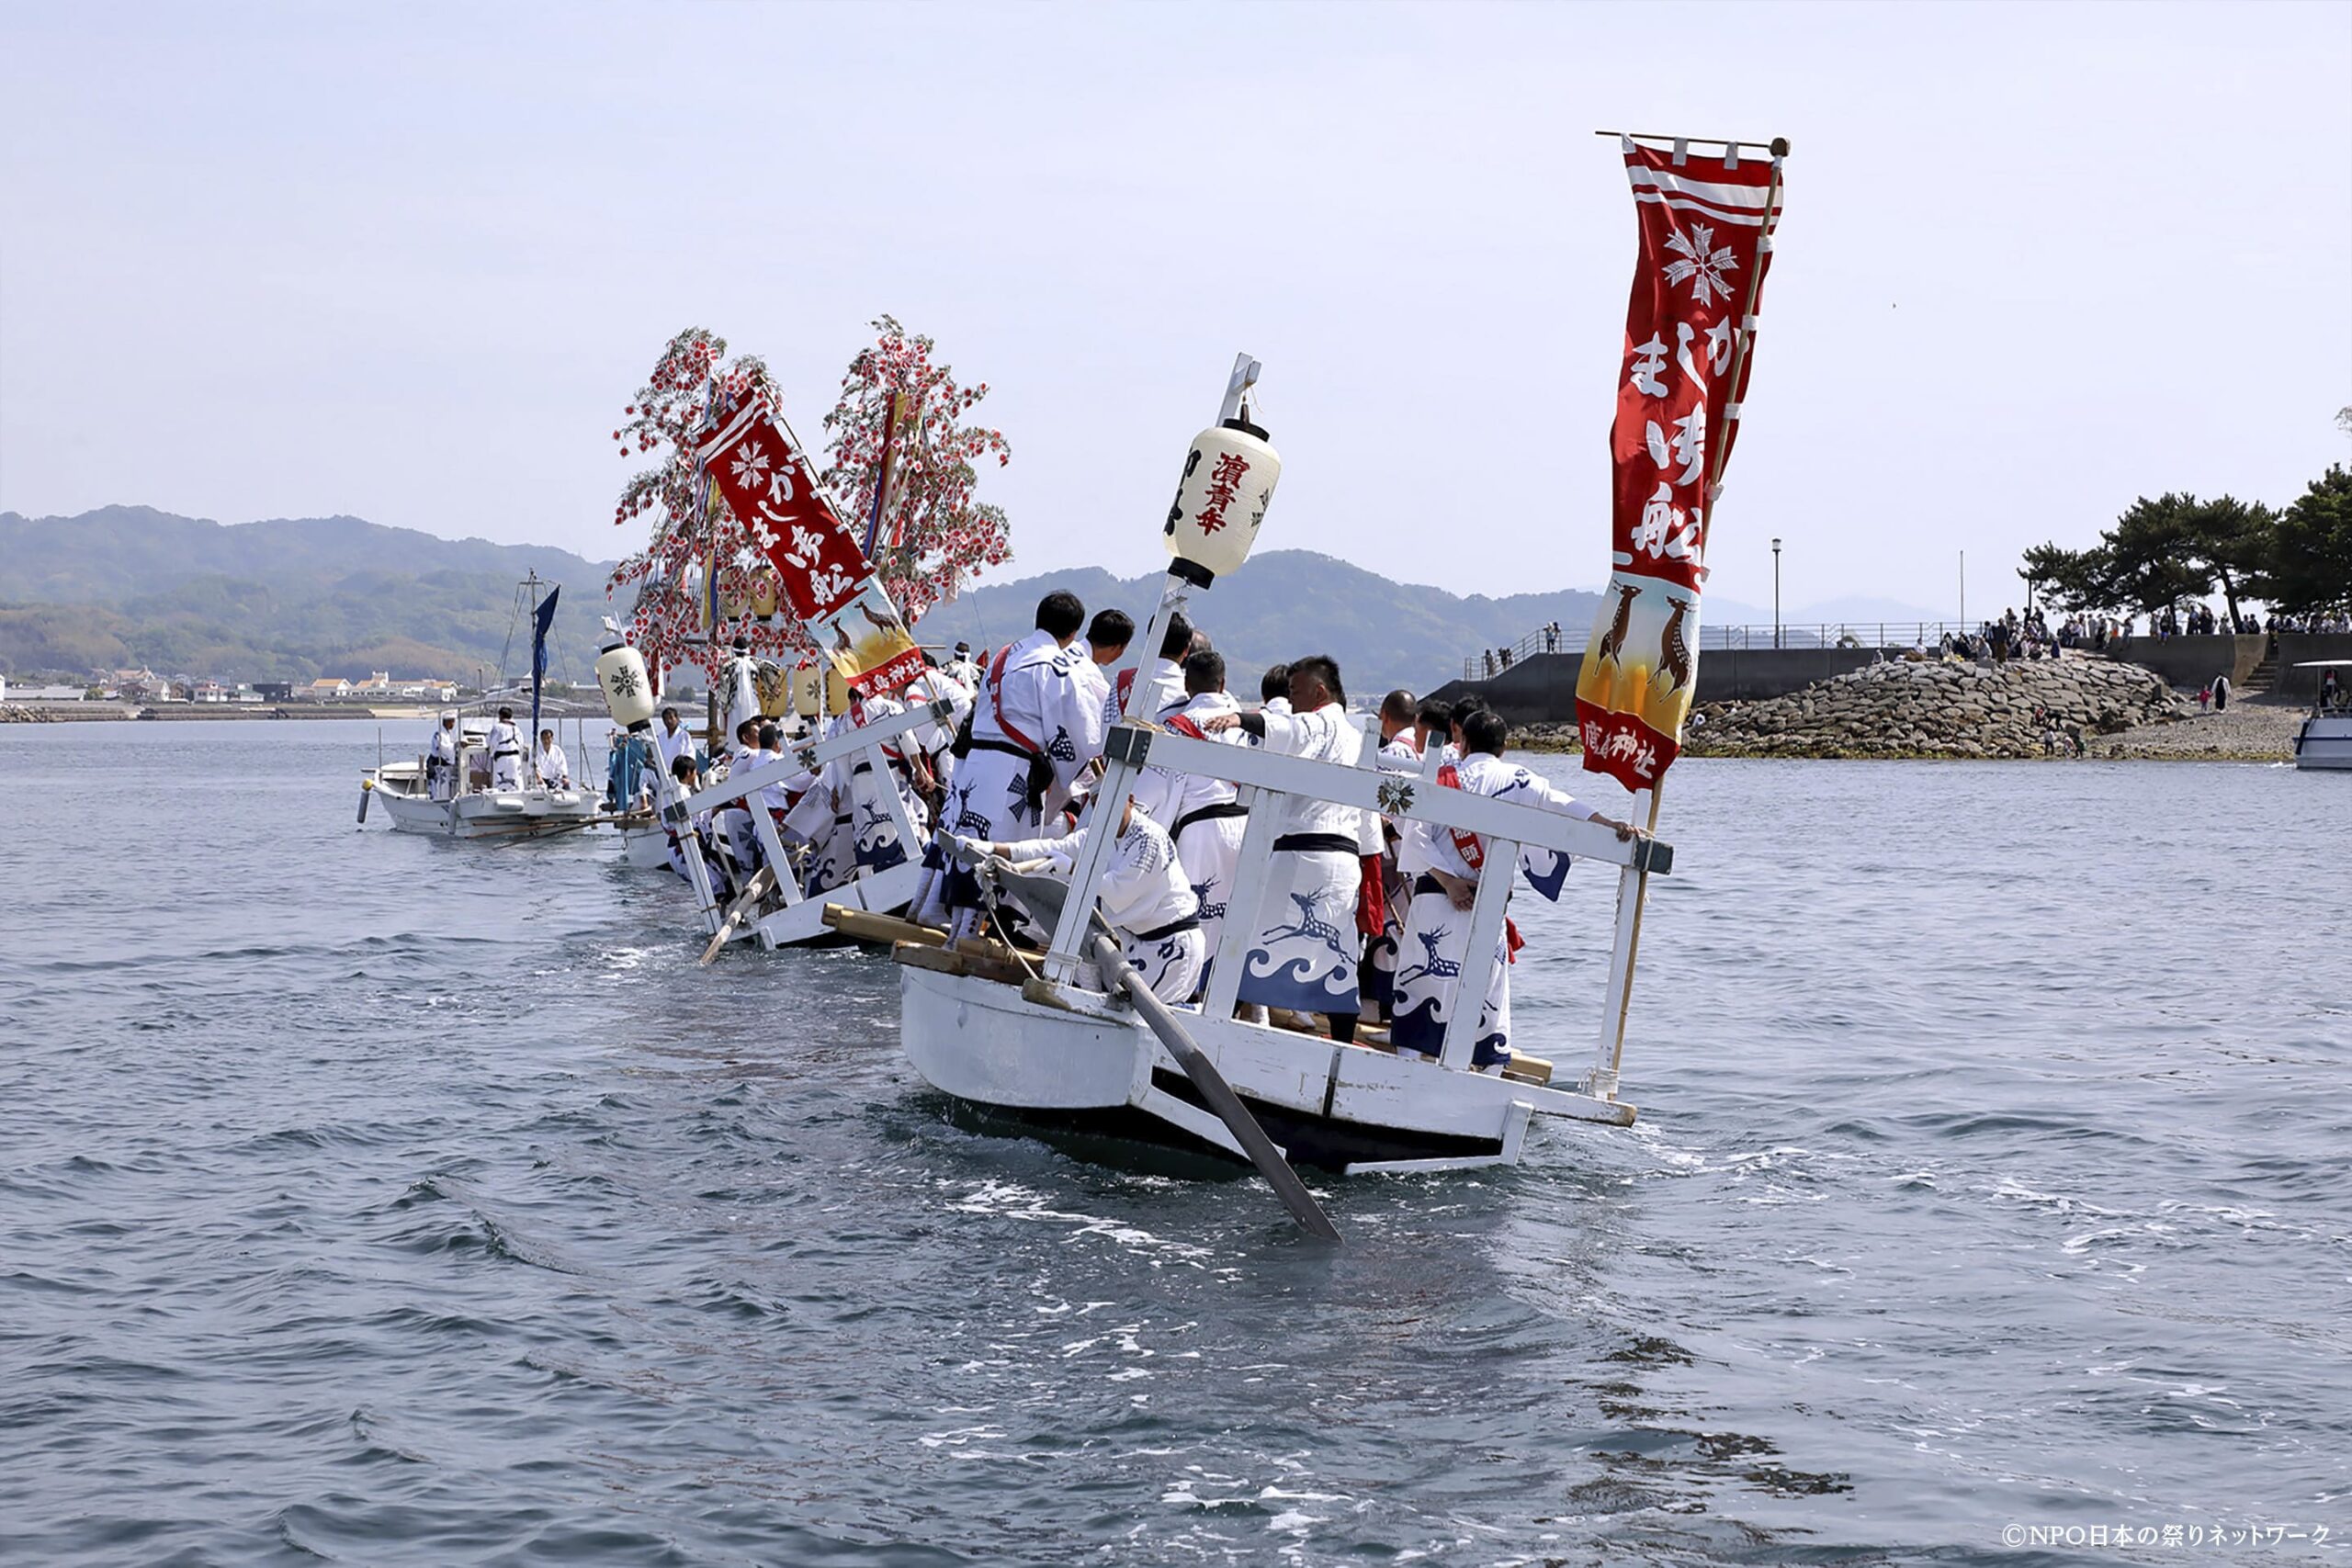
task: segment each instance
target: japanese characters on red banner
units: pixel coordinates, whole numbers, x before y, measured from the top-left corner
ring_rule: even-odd
[[[1652,788],[1678,754],[1693,692],[1709,523],[1752,365],[1756,311],[1781,206],[1781,161],[1719,147],[1711,152],[1639,145],[1629,139],[1621,143],[1636,206],[1640,248],[1630,303],[1611,443],[1613,470],[1612,572],[1579,672],[1577,708],[1586,769],[1609,773],[1630,790]]]
[[[852,687],[871,695],[894,691],[922,673],[924,665],[907,628],[857,542],[825,499],[804,453],[763,400],[751,400],[699,447],[697,456],[726,503],[773,564],[784,599]]]

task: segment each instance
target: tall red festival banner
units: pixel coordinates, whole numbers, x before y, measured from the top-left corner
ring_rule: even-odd
[[[1709,527],[1752,366],[1758,307],[1781,203],[1782,142],[1761,157],[1735,143],[1702,153],[1679,141],[1656,148],[1626,137],[1621,143],[1636,208],[1640,249],[1630,300],[1611,445],[1614,476],[1611,576],[1578,674],[1577,707],[1585,769],[1611,774],[1629,790],[1653,789],[1679,753],[1694,685]]]
[[[782,596],[850,686],[871,696],[896,690],[923,672],[922,655],[865,553],[823,494],[802,447],[762,398],[752,398],[702,443],[695,455],[728,506],[773,566]]]

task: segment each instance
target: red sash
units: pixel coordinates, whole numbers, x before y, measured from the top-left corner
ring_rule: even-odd
[[[1450,827],[1448,832],[1457,853],[1473,872],[1482,871],[1485,855],[1483,841],[1476,833]],[[1449,762],[1442,765],[1436,777],[1441,787],[1461,789],[1459,773],[1456,764]]]
[[[1475,872],[1482,872],[1485,856],[1484,841],[1477,834],[1464,829],[1449,828],[1448,832],[1456,850],[1464,863]],[[1517,953],[1526,944],[1514,922],[1506,916],[1507,962],[1515,963]],[[1461,785],[1457,766],[1452,762],[1441,765],[1437,777],[1441,786],[1459,789]]]
[[[1034,757],[1043,755],[1043,750],[1036,742],[1008,721],[1001,705],[1001,683],[1012,645],[1000,650],[992,663],[986,679],[993,714],[1001,730],[1017,746]]]
[[[1170,716],[1165,722],[1164,728],[1173,732],[1198,739],[1209,739],[1196,722],[1187,716],[1180,713]]]

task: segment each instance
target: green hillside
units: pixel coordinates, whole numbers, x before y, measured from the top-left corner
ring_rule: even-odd
[[[508,649],[517,581],[529,570],[565,588],[558,621],[559,672],[584,679],[598,642],[607,567],[555,548],[449,540],[342,517],[225,525],[138,507],[111,507],[69,518],[0,513],[0,674],[82,676],[93,670],[146,664],[160,672],[251,681],[363,676],[370,671],[472,681],[478,666],[496,671],[503,650],[514,673],[527,660],[527,627]],[[1576,592],[1464,598],[1430,587],[1399,584],[1341,560],[1300,550],[1260,554],[1195,603],[1200,616],[1248,688],[1266,664],[1314,650],[1334,655],[1357,695],[1399,684],[1424,691],[1457,675],[1464,656],[1557,618],[1572,645],[1581,645],[1596,596]],[[978,587],[925,618],[922,640],[996,645],[1030,629],[1036,600],[1053,587],[1071,588],[1093,609],[1114,604],[1144,620],[1157,600],[1159,575],[1121,581],[1096,568]]]
[[[529,570],[564,589],[556,628],[559,670],[584,679],[597,644],[607,567],[555,548],[450,540],[343,517],[225,525],[137,507],[111,507],[69,518],[0,513],[0,674],[80,673],[128,665],[239,681],[300,680],[386,670],[396,677],[440,676],[471,681],[481,666],[496,671],[503,653],[518,674],[527,660],[527,626],[514,627],[516,585]]]

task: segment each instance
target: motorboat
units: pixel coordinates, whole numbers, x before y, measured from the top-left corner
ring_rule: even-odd
[[[549,787],[534,782],[511,790],[492,787],[487,748],[491,721],[485,716],[460,719],[456,791],[447,798],[435,799],[429,787],[424,756],[381,764],[363,773],[363,822],[367,800],[381,801],[394,830],[460,839],[527,837],[589,827],[605,819],[600,796],[576,788]]]
[[[2352,660],[2301,661],[2292,668],[2312,671],[2316,692],[2312,711],[2304,719],[2294,743],[2294,762],[2298,770],[2352,771]],[[2326,671],[2335,671],[2335,698],[2330,704]]]

